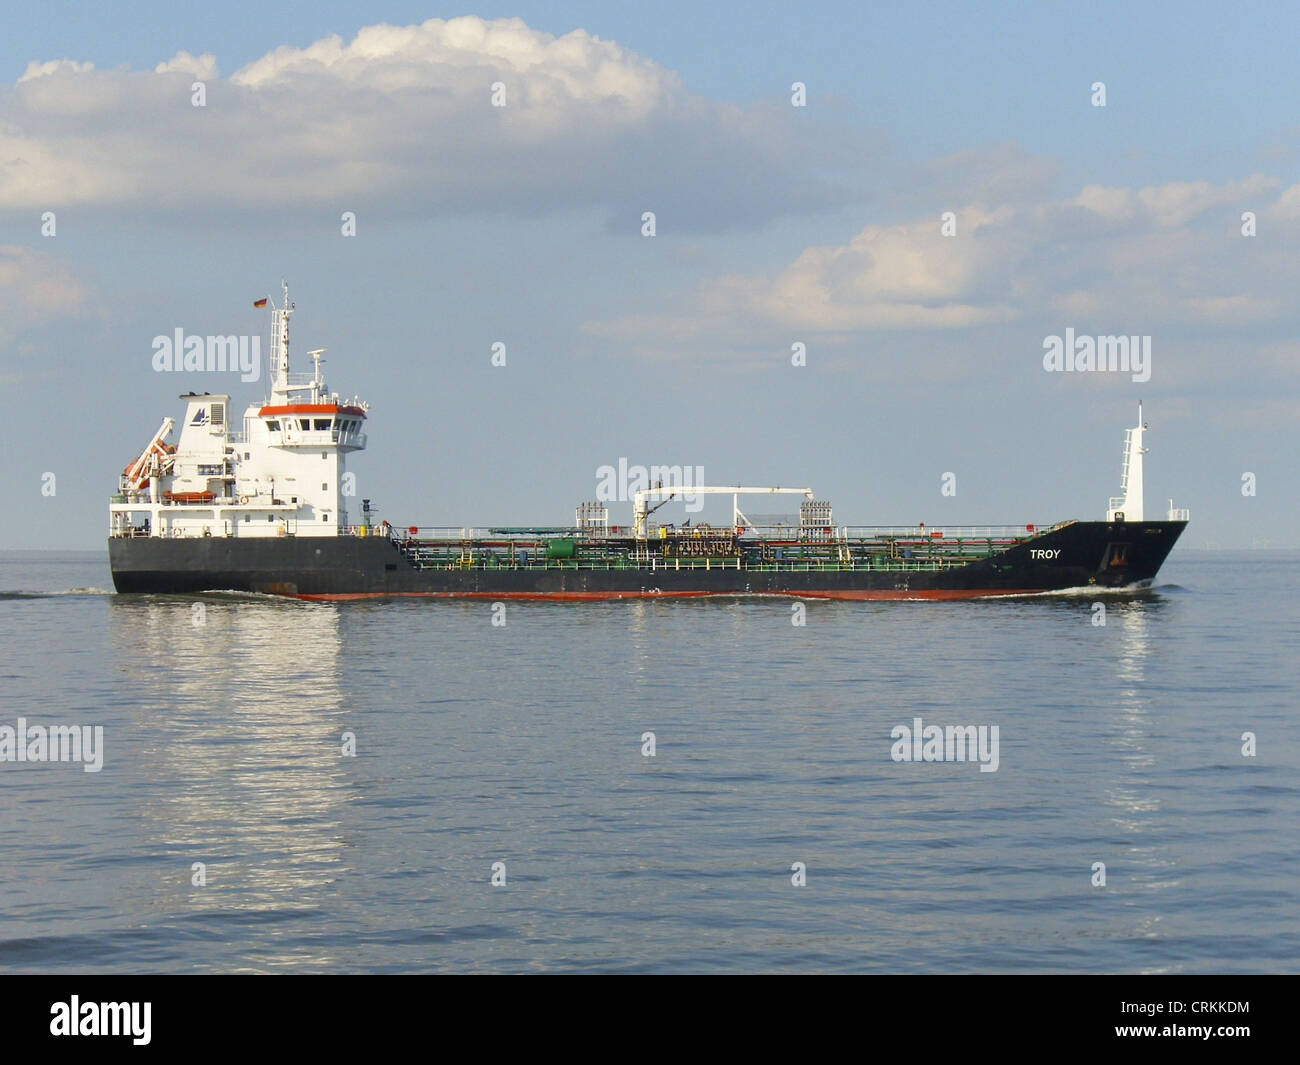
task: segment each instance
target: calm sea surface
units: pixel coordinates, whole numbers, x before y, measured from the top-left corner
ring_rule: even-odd
[[[1300,968],[1300,553],[1175,553],[1149,596],[1106,599],[1106,625],[1094,625],[1091,595],[955,603],[809,603],[802,628],[781,599],[507,605],[504,626],[493,626],[492,604],[401,601],[316,605],[249,596],[116,597],[103,556],[0,556],[0,725],[102,725],[103,770],[67,763],[0,762],[0,970],[147,972],[582,970],[1297,972]],[[891,760],[892,728],[923,724],[999,726],[999,766]],[[1244,732],[1256,734],[1256,756],[1242,756]],[[792,885],[794,862],[805,863],[807,886]],[[655,756],[642,755],[644,732],[655,733]],[[1105,862],[1106,886],[1093,886],[1095,862]],[[505,863],[505,886],[491,884],[495,862]]]

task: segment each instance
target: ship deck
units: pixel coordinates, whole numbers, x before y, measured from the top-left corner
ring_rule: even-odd
[[[1066,521],[1053,526],[986,526],[936,530],[920,526],[844,527],[801,531],[795,528],[733,530],[704,527],[682,530],[658,529],[645,539],[569,528],[494,528],[486,530],[414,527],[390,538],[415,569],[465,570],[708,571],[729,569],[762,572],[936,571],[963,567],[1071,524]]]

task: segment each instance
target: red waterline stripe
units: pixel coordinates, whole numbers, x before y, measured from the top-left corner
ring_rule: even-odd
[[[554,601],[598,601],[627,599],[772,597],[777,598],[874,601],[916,600],[939,601],[1039,594],[1042,589],[977,589],[973,590],[886,590],[743,592],[708,591],[616,592],[564,592],[546,593],[524,592],[394,592],[294,594],[295,598],[313,601],[343,601],[388,598],[422,598]]]

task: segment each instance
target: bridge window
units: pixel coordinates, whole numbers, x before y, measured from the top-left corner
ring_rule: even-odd
[[[280,424],[278,420],[267,420],[267,429],[273,432],[277,432],[280,431]]]
[[[318,431],[328,431],[331,427],[331,423],[330,419],[316,419],[314,422],[314,428]]]

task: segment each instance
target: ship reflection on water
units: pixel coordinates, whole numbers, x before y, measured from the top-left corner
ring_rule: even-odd
[[[1136,599],[1110,608],[1108,624],[1118,628],[1121,638],[1114,662],[1117,701],[1113,709],[1109,729],[1110,745],[1114,748],[1116,763],[1123,771],[1122,777],[1113,782],[1107,793],[1107,803],[1116,808],[1116,825],[1128,833],[1141,828],[1139,816],[1158,810],[1159,801],[1148,787],[1144,776],[1154,765],[1149,731],[1150,695],[1142,690],[1151,649],[1150,614],[1160,608],[1159,599]]]
[[[1152,627],[1170,604],[1157,595],[1134,599],[1111,610],[1109,623],[1118,627],[1122,638],[1115,658],[1116,699],[1106,731],[1113,758],[1113,772],[1104,789],[1104,801],[1109,810],[1110,839],[1122,845],[1109,851],[1113,874],[1141,893],[1168,891],[1179,886],[1178,862],[1169,845],[1170,821],[1155,783],[1160,736],[1153,734],[1153,720],[1162,717],[1146,685],[1152,657]],[[1135,912],[1119,920],[1133,939],[1151,939],[1162,934],[1160,913]]]
[[[140,746],[128,756],[144,793],[133,814],[148,823],[142,835],[170,860],[160,893],[179,893],[191,912],[311,909],[317,895],[340,875],[347,846],[341,814],[354,792],[341,740],[351,723],[341,690],[339,615],[334,608],[259,597],[209,595],[201,597],[113,599],[113,640],[126,685],[139,695],[132,732]],[[205,863],[206,887],[192,884],[195,861]],[[165,790],[148,787],[149,780],[169,780]]]

